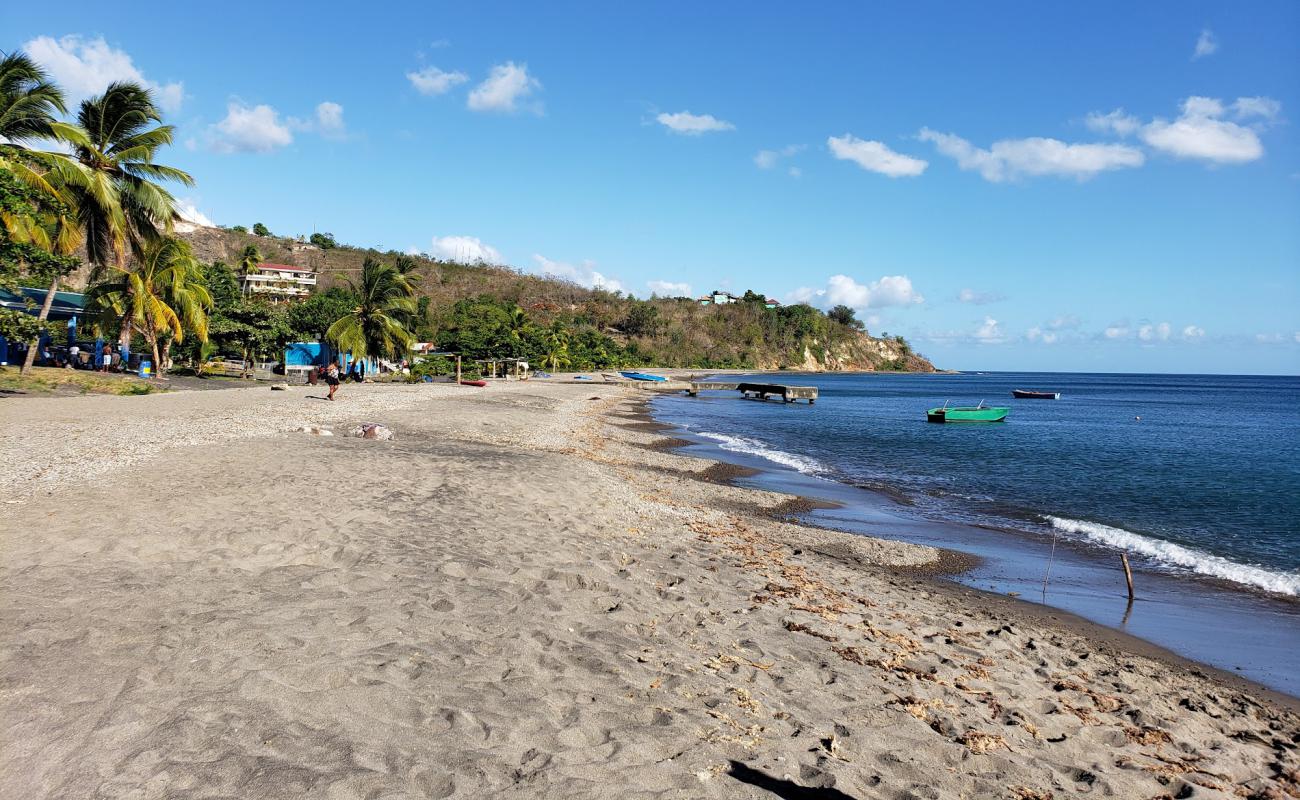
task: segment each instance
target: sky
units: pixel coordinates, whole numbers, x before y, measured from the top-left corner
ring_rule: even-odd
[[[1300,3],[999,3],[392,3],[361,12],[355,4],[226,3],[105,8],[69,0],[54,13],[36,3],[7,3],[0,11],[0,50],[23,49],[46,66],[75,102],[119,78],[152,86],[177,139],[159,160],[192,172],[198,184],[175,189],[193,219],[224,225],[263,223],[278,235],[331,231],[343,243],[502,263],[642,296],[754,290],[787,302],[853,306],[873,333],[903,334],[941,367],[956,369],[1298,374],[1300,362]]]

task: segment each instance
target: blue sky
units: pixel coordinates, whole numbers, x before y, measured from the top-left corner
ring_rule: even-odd
[[[209,221],[230,225],[262,221],[279,234],[329,231],[347,243],[491,259],[635,293],[755,289],[784,300],[855,305],[873,332],[903,333],[941,366],[956,368],[1289,373],[1300,371],[1300,10],[1296,3],[1003,4],[872,4],[664,3],[432,4],[359,12],[356,4],[168,6],[103,14],[102,6],[67,2],[55,14],[28,2],[0,9],[3,49],[27,48],[78,98],[117,76],[155,85],[179,134],[167,161],[192,172],[199,185],[177,192]]]

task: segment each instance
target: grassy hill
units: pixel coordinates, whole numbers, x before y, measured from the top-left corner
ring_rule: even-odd
[[[561,327],[586,342],[597,355],[572,366],[583,369],[630,364],[666,367],[736,368],[821,370],[881,370],[934,371],[932,363],[913,351],[901,337],[881,339],[805,305],[766,309],[759,302],[705,307],[688,298],[665,298],[646,301],[498,266],[456,263],[415,256],[422,295],[428,298],[428,324],[421,337],[467,352],[473,348],[464,335],[466,320],[522,308],[530,324],[541,330]],[[213,228],[200,228],[182,233],[202,261],[234,263],[247,245],[256,245],[264,260],[312,268],[320,274],[320,290],[346,285],[348,278],[356,275],[367,257],[391,260],[399,254],[340,245],[326,250],[292,239]],[[504,315],[501,325],[511,325]]]

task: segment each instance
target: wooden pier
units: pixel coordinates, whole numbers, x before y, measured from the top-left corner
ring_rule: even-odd
[[[818,388],[810,386],[791,386],[787,385],[744,382],[693,381],[686,391],[689,396],[696,396],[701,391],[739,391],[747,398],[766,400],[770,396],[780,396],[787,404],[799,400],[807,400],[810,405],[815,403],[818,396]]]

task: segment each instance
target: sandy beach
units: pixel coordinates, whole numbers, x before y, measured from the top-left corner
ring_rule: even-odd
[[[335,403],[263,387],[143,396],[0,400],[3,584],[0,594],[0,796],[31,798],[467,798],[492,796],[626,798],[1300,797],[1300,719],[1295,702],[1086,623],[942,582],[933,576],[958,560],[932,548],[809,528],[784,521],[799,502],[785,495],[730,486],[718,464],[672,453],[670,436],[643,414],[643,394],[614,386],[532,382],[487,387],[346,385]],[[388,425],[396,439],[376,442],[344,435],[361,421]],[[333,437],[295,431],[312,425],[333,429]]]

